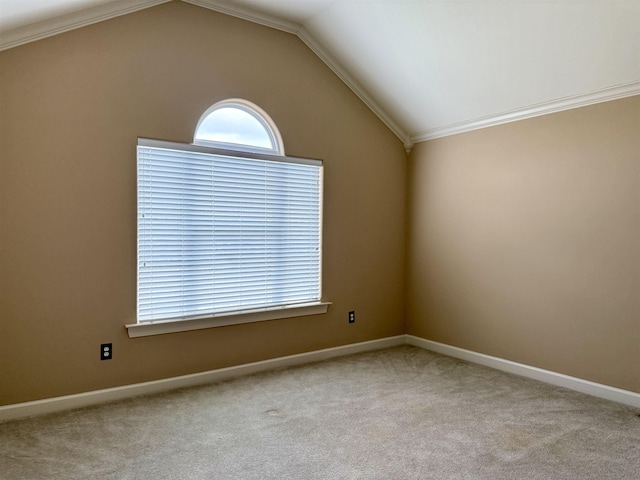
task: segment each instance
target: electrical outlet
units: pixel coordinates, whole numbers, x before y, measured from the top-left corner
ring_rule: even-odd
[[[351,325],[351,323],[355,323],[355,311],[350,311],[348,314],[348,321]]]
[[[100,349],[100,360],[107,360],[112,359],[113,352],[112,351],[112,344],[110,343],[104,343],[106,344],[101,344]]]

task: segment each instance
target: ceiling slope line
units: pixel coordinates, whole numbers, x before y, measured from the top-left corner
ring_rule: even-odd
[[[632,82],[614,86],[582,94],[565,97],[551,101],[529,106],[511,111],[445,126],[414,133],[410,135],[411,141],[415,143],[426,141],[476,130],[508,123],[567,110],[632,96],[640,94],[640,80]]]
[[[413,142],[408,134],[377,104],[344,68],[322,47],[308,31],[304,26],[298,33],[298,37],[338,76],[344,84],[350,88],[353,92],[403,143],[405,150],[409,153],[413,146]]]
[[[253,10],[231,6],[219,0],[182,0],[182,1],[269,27],[297,35],[303,43],[307,45],[322,62],[326,64],[387,127],[403,142],[407,154],[413,146],[410,135],[401,128],[372,98],[361,86],[336,60],[326,49],[321,46],[304,26],[293,22],[283,20],[267,14],[258,13]]]
[[[289,33],[297,35],[301,26],[297,23],[288,21],[263,13],[259,13],[248,8],[243,8],[239,6],[231,6],[223,0],[181,0],[185,3],[191,4],[248,21]]]
[[[14,28],[0,33],[0,51],[12,48],[83,27],[152,7],[163,3],[167,3],[172,0],[123,0],[115,3],[110,3],[87,9],[79,12],[63,15],[47,20]]]

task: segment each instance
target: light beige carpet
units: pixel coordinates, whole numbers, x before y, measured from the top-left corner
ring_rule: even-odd
[[[0,476],[3,480],[76,479],[144,480],[233,479],[254,480],[279,479],[494,479],[594,479],[639,480],[640,476],[640,413],[635,409],[411,347],[400,347],[239,378],[231,381],[73,411],[0,424]]]

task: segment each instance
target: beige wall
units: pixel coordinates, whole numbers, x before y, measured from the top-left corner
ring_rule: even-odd
[[[297,37],[180,2],[167,4],[46,39],[0,53],[0,404],[7,404],[140,382],[404,333],[404,282],[406,157],[402,144]],[[135,322],[136,258],[136,140],[138,136],[190,143],[199,116],[216,101],[233,97],[247,98],[266,110],[279,126],[288,154],[325,160],[324,299],[333,302],[328,314],[134,339],[129,339],[123,324]],[[113,342],[114,360],[99,362],[99,344]],[[347,324],[347,311],[357,310],[357,323]]]
[[[640,195],[640,96],[417,144],[407,164],[402,144],[297,37],[176,1],[0,53],[0,405],[152,380],[405,333],[640,392]],[[201,113],[216,101],[243,96],[264,108],[280,127],[288,154],[325,160],[324,299],[333,302],[329,314],[133,339],[129,339],[123,324],[135,322],[136,227],[135,148],[137,136],[189,142]],[[114,360],[99,362],[99,343],[114,343]],[[405,250],[405,202],[409,201],[408,243]],[[347,311],[357,310],[357,324],[347,325]],[[402,268],[406,253],[408,276]]]
[[[421,143],[412,152],[409,169],[409,203],[407,332],[429,339],[640,393],[640,149],[640,96],[619,100]]]

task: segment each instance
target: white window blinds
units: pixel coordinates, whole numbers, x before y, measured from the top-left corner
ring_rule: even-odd
[[[138,284],[137,307],[138,322],[210,316],[220,313],[283,307],[320,301],[321,283],[322,161],[266,155],[227,152],[198,146],[138,139]]]

